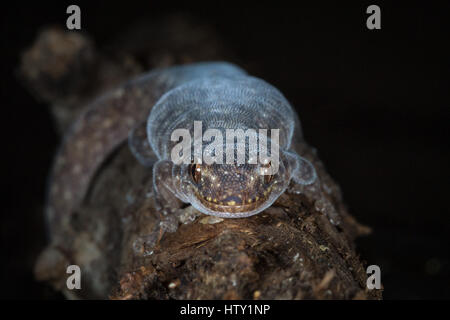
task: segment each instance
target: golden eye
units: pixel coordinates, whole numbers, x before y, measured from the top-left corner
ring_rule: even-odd
[[[264,181],[267,185],[269,183],[273,180],[274,176],[272,175],[265,175],[264,177]]]
[[[200,181],[201,177],[201,165],[199,164],[191,164],[191,172],[192,178],[196,184],[197,183]]]
[[[264,180],[265,184],[267,184],[271,182],[273,180],[274,176],[272,175],[265,174],[264,176]],[[265,172],[266,170],[264,169],[267,169],[271,167],[271,161],[270,161],[266,164],[261,165],[261,167],[262,167]]]

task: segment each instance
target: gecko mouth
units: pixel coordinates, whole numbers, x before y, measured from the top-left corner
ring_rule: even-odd
[[[219,212],[228,212],[232,213],[241,212],[246,212],[251,211],[259,207],[263,203],[267,200],[269,192],[266,192],[266,195],[262,196],[256,196],[252,198],[246,200],[242,200],[239,196],[229,196],[225,199],[221,201],[217,201],[217,200],[210,197],[205,197],[197,193],[197,199],[206,207],[211,210]]]

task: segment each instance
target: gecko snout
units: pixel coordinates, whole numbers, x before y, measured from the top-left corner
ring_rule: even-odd
[[[244,164],[240,165],[230,164],[196,164],[192,163],[186,171],[190,176],[192,192],[190,196],[191,202],[196,208],[204,213],[214,215],[225,217],[243,217],[252,215],[262,210],[272,203],[284,190],[284,185],[278,183],[279,175],[261,175],[261,168],[266,168],[270,163],[265,165],[253,164]]]

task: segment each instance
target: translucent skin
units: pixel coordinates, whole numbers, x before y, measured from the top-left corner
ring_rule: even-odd
[[[56,237],[63,236],[72,216],[85,197],[91,180],[98,168],[113,150],[129,138],[130,149],[141,163],[153,166],[154,190],[162,206],[169,209],[173,202],[172,196],[189,203],[205,214],[227,217],[242,217],[258,213],[271,205],[286,188],[292,178],[297,184],[308,185],[316,180],[316,173],[310,162],[300,157],[293,148],[303,143],[299,120],[288,102],[278,90],[264,81],[247,75],[243,70],[231,64],[222,62],[212,62],[187,65],[155,70],[127,83],[92,102],[65,136],[63,143],[55,159],[50,179],[46,213],[51,234]],[[204,133],[208,128],[216,128],[223,131],[227,129],[280,129],[279,142],[281,160],[279,172],[267,182],[257,174],[257,166],[231,167],[201,166],[203,180],[193,181],[190,165],[176,165],[170,161],[170,151],[175,143],[170,140],[170,135],[175,128],[187,128],[193,136],[193,121],[202,121]],[[220,187],[213,183],[213,178],[220,182]]]
[[[171,134],[176,129],[188,129],[192,138],[194,134],[194,121],[201,121],[203,132],[209,129],[215,129],[221,132],[225,148],[227,129],[255,130],[262,129],[279,129],[280,166],[277,173],[268,177],[260,174],[261,164],[247,164],[243,165],[229,164],[201,164],[196,167],[199,173],[198,182],[193,178],[192,165],[180,165],[172,164],[172,170],[154,174],[165,175],[161,180],[167,189],[181,200],[191,204],[202,213],[229,218],[245,217],[257,214],[271,205],[287,188],[292,177],[296,177],[297,182],[305,185],[313,183],[316,178],[315,170],[309,162],[289,150],[295,129],[297,125],[297,139],[301,139],[301,132],[299,122],[295,113],[288,102],[278,90],[263,80],[248,76],[238,69],[234,74],[231,70],[226,74],[217,73],[213,76],[200,76],[173,89],[165,94],[152,109],[147,122],[147,134],[148,142],[159,160],[170,161],[172,148],[179,142],[171,140]],[[137,158],[144,158],[141,153],[137,153]],[[214,68],[214,64],[207,67]]]

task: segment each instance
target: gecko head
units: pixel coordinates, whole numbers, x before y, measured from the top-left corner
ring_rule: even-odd
[[[179,193],[198,210],[206,214],[228,218],[247,217],[258,213],[269,207],[287,188],[290,178],[290,161],[279,161],[278,170],[273,174],[261,174],[273,165],[270,161],[263,164],[239,164],[195,163],[179,165],[181,181]]]

